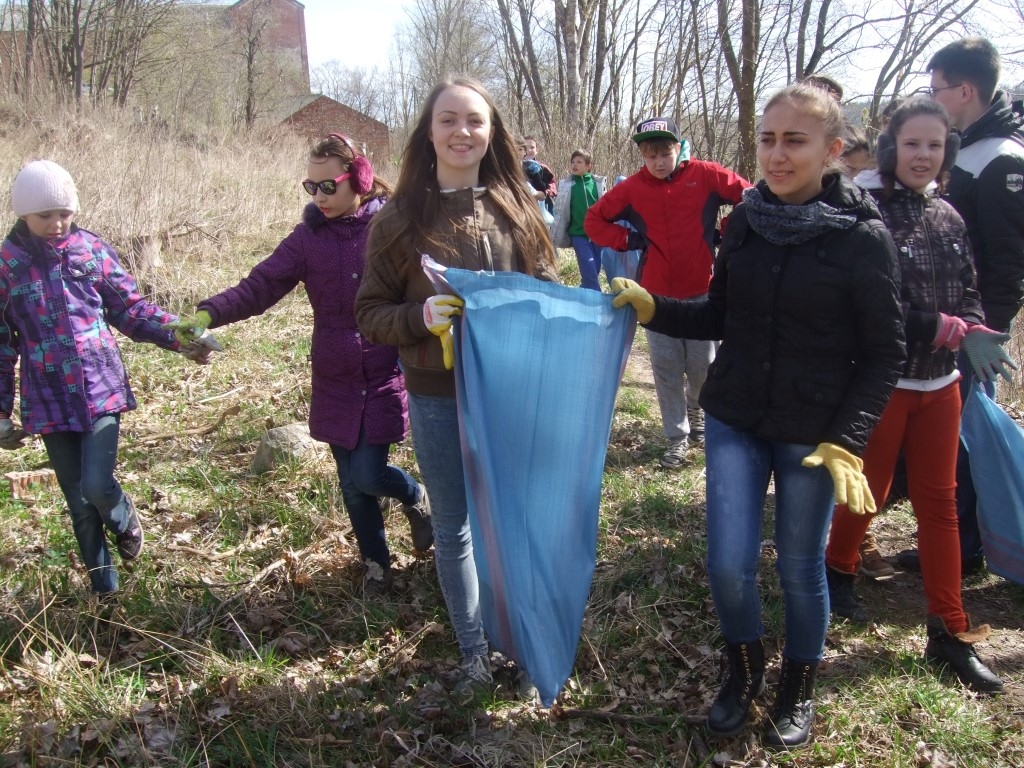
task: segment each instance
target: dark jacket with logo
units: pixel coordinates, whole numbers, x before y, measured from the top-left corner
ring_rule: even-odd
[[[861,453],[902,372],[905,359],[903,320],[899,297],[899,274],[895,246],[867,192],[841,177],[832,176],[818,199],[858,220],[850,229],[830,231],[801,244],[781,246],[770,243],[749,226],[745,204],[735,208],[717,258],[707,300],[683,301],[657,297],[655,316],[646,328],[677,337],[723,340],[700,395],[700,405],[716,419],[765,439],[795,444],[837,443],[855,454]],[[758,186],[765,198],[775,202],[763,180]]]
[[[964,219],[974,254],[979,289],[988,327],[1002,331],[1007,331],[1024,298],[1024,118],[1014,112],[1005,93],[997,92],[988,111],[963,132],[958,157],[950,176],[948,199]]]

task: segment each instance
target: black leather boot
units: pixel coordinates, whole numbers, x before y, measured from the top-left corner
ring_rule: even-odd
[[[826,575],[830,604],[830,611],[836,615],[861,624],[868,622],[868,617],[854,590],[855,574],[851,574],[826,566]]]
[[[781,676],[776,701],[765,727],[765,733],[762,741],[765,747],[776,749],[786,749],[803,746],[809,742],[815,713],[813,699],[817,662],[809,663],[799,662],[783,657]]]
[[[945,623],[941,617],[929,615],[926,623],[928,638],[925,653],[926,659],[933,663],[951,668],[963,684],[974,691],[991,694],[1001,693],[1003,689],[1003,681],[987,668],[978,657],[973,647],[974,643],[984,640],[989,634],[989,626],[970,627],[970,623],[967,631],[955,635],[949,632]]]
[[[726,644],[727,662],[726,677],[707,716],[707,728],[715,737],[730,737],[736,735],[746,726],[749,710],[753,699],[764,691],[764,655],[762,642],[760,638],[750,643]]]

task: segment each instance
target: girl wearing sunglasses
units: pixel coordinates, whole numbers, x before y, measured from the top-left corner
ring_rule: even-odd
[[[272,307],[300,283],[304,283],[314,312],[312,347],[312,389],[309,423],[312,438],[328,443],[336,461],[342,496],[357,540],[363,565],[363,594],[380,596],[391,588],[390,556],[378,497],[398,498],[410,523],[413,549],[427,551],[434,543],[426,488],[402,469],[387,462],[391,445],[405,438],[408,422],[407,398],[396,347],[372,343],[358,332],[354,311],[355,295],[363,274],[365,250],[370,223],[392,192],[388,184],[375,175],[369,161],[358,153],[350,139],[340,134],[330,134],[312,147],[303,187],[313,198],[304,210],[302,222],[239,284],[198,303],[197,313],[174,324],[178,338],[191,339],[208,327],[217,327],[258,315]]]

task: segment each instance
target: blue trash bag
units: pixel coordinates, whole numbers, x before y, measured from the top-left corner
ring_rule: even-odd
[[[635,280],[641,258],[641,252],[637,250],[619,252],[605,246],[601,251],[601,262],[607,279],[609,283],[616,277],[620,277]]]
[[[988,570],[1018,584],[1024,584],[1024,430],[974,383],[962,412],[961,437],[971,457],[970,468],[977,495],[977,516]]]
[[[641,258],[641,250],[632,250],[620,252],[605,246],[601,251],[601,261],[609,285],[615,277],[620,277],[635,280]],[[627,220],[620,220],[614,223],[636,232],[634,226]],[[615,181],[616,186],[627,178],[623,176],[618,176]]]
[[[478,272],[440,267],[424,256],[424,267],[438,291],[457,294],[466,302],[462,317],[455,321],[455,376],[468,505],[484,627],[493,646],[526,670],[538,690],[543,704],[550,707],[572,671],[595,563],[601,485],[616,396],[635,330],[635,312],[613,308],[610,295],[557,285],[514,272]]]

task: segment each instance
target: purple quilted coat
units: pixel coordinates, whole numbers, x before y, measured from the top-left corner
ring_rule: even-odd
[[[0,412],[11,414],[15,391],[15,366],[20,356],[20,409],[23,429],[34,434],[90,431],[97,417],[134,410],[136,403],[112,328],[134,340],[153,343],[175,352],[179,346],[171,331],[161,326],[178,318],[142,298],[133,277],[123,269],[113,248],[93,233],[73,225],[66,236],[52,241],[32,236],[20,219],[0,248]]]
[[[328,220],[314,204],[306,205],[302,222],[282,242],[237,285],[199,303],[198,309],[210,312],[213,328],[263,313],[303,282],[313,310],[312,365],[312,392],[309,423],[312,438],[351,450],[356,446],[362,428],[370,445],[394,443],[404,439],[408,424],[407,398],[396,347],[370,343],[358,330],[354,313],[355,294],[363,276],[365,247],[371,219],[384,203],[383,197],[366,201],[354,215]]]

